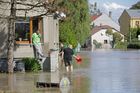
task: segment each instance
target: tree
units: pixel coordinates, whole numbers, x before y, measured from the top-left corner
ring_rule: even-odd
[[[129,40],[134,42],[134,41],[138,40],[138,36],[140,33],[140,28],[139,27],[137,28],[130,28],[130,32],[128,36],[130,36],[128,38]]]
[[[113,35],[113,33],[112,29],[107,29],[106,34],[109,35]]]
[[[130,9],[140,9],[140,1],[135,4],[133,5],[132,6]]]
[[[113,35],[113,42],[116,43],[122,40],[123,38],[118,32],[114,32]]]
[[[9,73],[13,73],[13,59],[14,55],[13,57],[14,53],[13,55],[14,45],[15,36],[14,38],[15,35],[14,26],[14,22],[16,15],[16,0],[11,0],[11,10],[9,20],[9,27],[8,31],[9,29],[8,36],[8,49],[7,56],[8,70]]]
[[[70,43],[75,46],[76,46],[78,42],[83,43],[84,43],[86,39],[89,35],[90,27],[90,22],[89,17],[90,19],[89,15],[88,2],[87,0],[61,0],[59,1],[63,1],[58,4],[59,5],[59,9],[62,9],[63,6],[64,9],[63,10],[66,14],[67,16],[65,20],[60,22],[60,41],[63,42]]]
[[[112,29],[107,29],[106,34],[113,37],[112,46],[115,47],[113,46],[119,42],[122,42],[120,41],[124,38],[117,32],[113,32]]]
[[[9,21],[8,24],[9,22],[8,28],[9,32],[8,30],[8,48],[7,55],[8,71],[9,73],[13,73],[13,59],[14,55],[13,57],[14,48],[15,34],[14,25],[16,17],[17,11],[21,11],[22,13],[25,12],[25,16],[27,12],[31,12],[32,10],[37,11],[37,8],[40,8],[40,10],[37,16],[47,15],[48,14],[53,13],[55,12],[57,8],[56,7],[56,0],[36,0],[32,1],[34,0],[29,1],[31,0],[26,1],[22,0],[0,0],[0,4],[8,4],[12,7],[9,9],[6,7],[3,8],[3,11],[7,10],[10,11],[10,15],[6,15],[6,17]],[[3,17],[2,15],[1,17]]]

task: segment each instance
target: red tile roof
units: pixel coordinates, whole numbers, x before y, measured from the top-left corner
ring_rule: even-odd
[[[91,21],[93,21],[97,19],[98,17],[102,15],[103,14],[98,14],[100,15],[95,15],[91,16]]]
[[[99,31],[103,29],[115,29],[107,25],[103,25],[101,26],[95,26],[92,30],[92,34],[94,34]]]

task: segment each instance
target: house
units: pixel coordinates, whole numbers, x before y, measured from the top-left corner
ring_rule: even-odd
[[[126,11],[125,9],[119,18],[120,29],[121,33],[125,35],[129,34],[129,33],[130,28],[136,28],[140,26],[140,9],[127,9]]]
[[[32,37],[32,33],[39,29],[42,36],[42,43],[44,51],[45,52],[47,56],[49,50],[53,48],[58,48],[59,38],[59,26],[58,19],[56,19],[54,18],[54,14],[52,14],[41,16],[39,15],[46,13],[46,9],[43,7],[36,7],[31,10],[27,11],[21,10],[17,10],[16,15],[17,16],[15,22],[15,44],[14,57],[16,58],[29,57],[33,57],[33,51],[31,46],[32,42],[31,37]],[[0,54],[0,58],[6,57],[7,55],[7,46],[8,28],[8,17],[10,14],[10,7],[4,7],[9,5],[9,3],[5,3],[0,6],[4,8],[0,8],[0,28],[0,40],[1,38],[0,45],[0,50],[1,50]],[[30,7],[25,5],[30,4],[32,4],[38,2],[35,0],[26,0],[21,2],[26,4],[21,4],[23,5],[17,4],[17,9],[21,8],[22,9]],[[3,9],[6,8],[6,10]]]
[[[114,32],[118,32],[119,33],[123,36],[119,31],[120,31],[120,27],[119,24],[118,24],[114,21],[112,20],[111,16],[111,12],[109,12],[109,15],[108,15],[104,13],[100,13],[92,15],[91,18],[92,21],[90,25],[91,25],[92,29],[91,34],[91,40],[90,40],[92,48],[93,47],[95,47],[93,43],[94,43],[95,39],[96,41],[96,42],[100,43],[102,48],[112,48],[112,41],[113,41],[111,36],[107,35],[106,32],[109,28],[110,29]]]
[[[116,32],[120,33],[122,37],[123,35],[121,33],[114,28],[107,25],[104,25],[100,26],[95,26],[92,30],[91,38],[91,42],[92,48],[95,48],[95,43],[97,43],[101,45],[100,47],[103,48],[112,48],[112,43],[113,39],[112,35],[105,34],[107,33],[105,32],[109,29],[111,29],[113,33]]]
[[[14,24],[15,32],[15,41],[14,54],[14,58],[16,58],[20,59],[26,57],[32,57],[35,55],[33,54],[32,39],[31,39],[33,32],[34,32],[38,29],[39,29],[42,36],[42,45],[44,54],[48,57],[49,56],[48,54],[50,50],[58,50],[52,53],[55,58],[52,60],[55,60],[55,62],[53,62],[53,66],[56,67],[55,65],[57,65],[58,59],[58,55],[57,57],[59,50],[58,52],[59,44],[59,20],[56,18],[55,18],[53,13],[46,15],[45,16],[46,10],[44,7],[35,7],[31,6],[31,10],[27,11],[23,10],[26,8],[28,8],[30,9],[29,5],[34,4],[39,5],[39,3],[35,3],[39,0],[21,0],[23,1],[18,1],[17,6],[16,8],[19,9],[21,8],[21,10],[17,10],[16,15],[17,16]],[[10,15],[10,7],[9,3],[2,3],[0,7],[0,58],[7,58],[7,52],[8,46],[7,48],[8,34],[8,18]],[[42,16],[40,15],[45,14]],[[22,4],[19,3],[22,2]]]
[[[110,11],[109,15],[105,14],[106,13],[101,13],[98,15],[92,15],[91,17],[91,21],[92,21],[90,25],[93,26],[91,25],[95,26],[106,25],[110,26],[114,28],[118,31],[120,31],[120,27],[119,24],[118,24],[114,21],[113,20],[111,17],[111,13]]]

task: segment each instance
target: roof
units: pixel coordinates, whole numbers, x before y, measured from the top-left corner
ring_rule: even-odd
[[[118,24],[114,21],[112,21],[114,20],[107,15],[108,14],[102,13],[101,15],[91,22],[91,25],[94,24],[94,26],[100,26],[100,24],[105,25],[107,25],[114,28],[119,31],[120,31],[120,27],[119,24]]]
[[[131,18],[140,18],[140,9],[130,9],[126,10],[126,11]]]
[[[104,25],[100,26],[95,26],[92,30],[92,34],[94,34],[99,31],[103,29],[114,29],[114,28],[107,25]]]
[[[103,14],[98,14],[100,15],[95,15],[91,16],[91,21],[93,21],[97,19],[98,17],[102,15]]]

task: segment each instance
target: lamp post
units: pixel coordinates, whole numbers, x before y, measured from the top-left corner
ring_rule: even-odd
[[[129,38],[130,40],[129,41],[131,42],[131,31],[129,31],[130,37]]]

